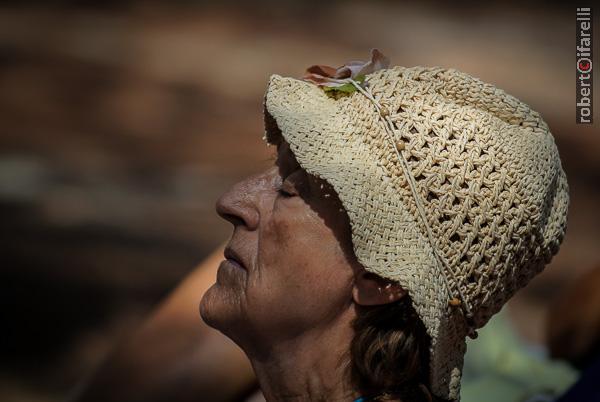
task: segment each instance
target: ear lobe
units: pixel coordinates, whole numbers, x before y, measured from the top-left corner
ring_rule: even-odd
[[[363,269],[356,274],[355,281],[352,292],[354,302],[363,306],[370,306],[387,304],[392,303],[400,299],[406,295],[406,291],[396,282],[385,279],[375,274],[368,272]]]

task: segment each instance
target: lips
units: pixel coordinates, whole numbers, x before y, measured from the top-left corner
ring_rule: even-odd
[[[228,246],[227,246],[224,251],[224,257],[231,262],[237,265],[242,269],[246,269],[246,267],[242,259],[239,255],[235,250]]]

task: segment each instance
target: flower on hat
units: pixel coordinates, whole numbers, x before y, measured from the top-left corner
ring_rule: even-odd
[[[314,65],[308,68],[302,79],[311,82],[324,89],[328,94],[335,95],[342,93],[351,93],[357,90],[352,81],[360,83],[364,81],[366,75],[379,70],[387,68],[390,63],[389,59],[381,53],[377,48],[371,49],[371,59],[368,61],[351,61],[336,69],[332,67],[323,65]]]

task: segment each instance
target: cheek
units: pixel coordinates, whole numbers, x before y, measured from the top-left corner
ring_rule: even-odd
[[[298,202],[300,206],[296,208],[275,208],[272,214],[261,231],[259,255],[260,265],[267,267],[278,267],[282,275],[299,275],[310,271],[310,267],[320,262],[325,264],[329,258],[336,258],[339,253],[339,248],[331,230],[325,225],[315,212],[309,209],[309,207]]]
[[[281,326],[301,330],[307,326],[327,321],[350,303],[353,272],[334,233],[317,214],[306,206],[306,210],[276,210],[262,229],[260,243],[258,268],[255,277],[250,281],[248,289],[248,302],[251,311],[264,313],[266,319]]]

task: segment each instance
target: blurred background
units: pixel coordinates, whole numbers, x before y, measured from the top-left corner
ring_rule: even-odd
[[[138,325],[144,316],[205,256],[230,235],[230,226],[214,214],[214,200],[234,182],[267,166],[270,152],[262,141],[262,97],[270,73],[299,77],[312,64],[340,65],[348,60],[368,58],[370,48],[378,47],[397,65],[451,66],[499,86],[537,109],[549,124],[555,136],[571,186],[571,203],[568,232],[561,251],[548,268],[510,303],[510,317],[521,336],[532,346],[544,349],[548,308],[563,288],[600,261],[600,156],[600,126],[575,125],[575,7],[557,2],[482,3],[351,1],[187,1],[161,2],[124,1],[86,2],[3,2],[0,8],[0,389],[1,401],[58,401],[104,357],[114,343]]]

